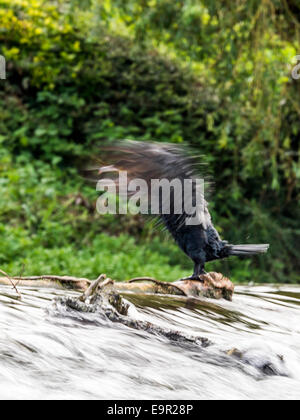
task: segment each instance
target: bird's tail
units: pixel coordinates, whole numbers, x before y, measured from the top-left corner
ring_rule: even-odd
[[[251,244],[235,245],[231,245],[229,243],[226,247],[226,251],[228,252],[228,255],[243,256],[249,256],[258,254],[262,254],[267,252],[269,248],[269,244]]]

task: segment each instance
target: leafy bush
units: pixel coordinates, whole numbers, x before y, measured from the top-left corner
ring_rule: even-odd
[[[234,9],[225,1],[219,9],[217,2],[194,0],[186,2],[157,1],[141,2],[137,0],[106,2],[97,1],[77,2],[29,0],[0,0],[0,52],[7,59],[7,81],[0,81],[0,165],[1,175],[0,229],[2,236],[0,248],[0,266],[15,275],[25,262],[27,273],[34,274],[50,272],[95,276],[104,270],[118,279],[143,274],[170,280],[188,273],[190,264],[169,238],[160,239],[162,235],[136,217],[100,217],[92,210],[97,193],[84,184],[77,171],[86,158],[97,151],[97,145],[104,139],[128,138],[190,143],[209,165],[208,174],[215,180],[214,191],[210,198],[214,221],[221,234],[231,242],[271,242],[269,255],[248,260],[233,259],[210,264],[208,268],[221,270],[237,281],[299,281],[299,177],[299,114],[298,99],[300,84],[289,77],[291,58],[297,54],[293,19],[279,3],[269,10],[271,2],[241,2],[239,7]],[[294,20],[300,16],[292,9]]]

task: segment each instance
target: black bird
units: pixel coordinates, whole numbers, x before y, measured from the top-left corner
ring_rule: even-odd
[[[211,261],[225,258],[233,255],[246,257],[267,252],[269,245],[265,244],[233,245],[221,239],[212,222],[207,203],[201,190],[196,182],[199,177],[195,169],[197,160],[192,156],[186,148],[164,143],[133,141],[126,140],[102,148],[101,161],[105,160],[105,165],[99,169],[99,174],[117,171],[127,171],[128,183],[134,179],[141,179],[147,182],[148,190],[148,202],[157,204],[154,216],[158,217],[173,237],[178,245],[194,263],[194,273],[187,279],[200,280],[199,276],[204,273],[205,263]],[[168,198],[162,189],[154,193],[151,189],[153,179],[160,180],[165,179],[169,181],[180,180],[182,187],[182,194],[177,192],[173,186]],[[201,199],[200,204],[196,202],[197,193]],[[196,219],[196,224],[189,224],[192,218]],[[126,191],[132,196],[134,192]],[[191,204],[186,206],[188,200]],[[192,208],[197,204],[196,210]],[[116,176],[114,181],[118,182]]]

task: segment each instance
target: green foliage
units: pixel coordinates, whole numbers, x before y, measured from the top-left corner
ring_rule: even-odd
[[[300,11],[296,1],[280,2],[241,1],[237,4],[226,1],[204,0],[172,1],[168,0],[84,1],[0,0],[0,52],[7,60],[7,81],[0,81],[0,194],[0,267],[15,275],[24,263],[28,274],[51,273],[96,276],[101,270],[118,279],[139,275],[149,275],[171,280],[190,272],[190,263],[170,240],[143,223],[140,218],[115,216],[99,217],[93,209],[97,193],[83,183],[76,170],[91,153],[97,153],[97,145],[104,139],[130,138],[144,140],[152,139],[178,143],[187,142],[203,155],[215,184],[210,199],[214,222],[223,237],[234,243],[270,242],[271,249],[268,255],[247,260],[232,259],[210,264],[209,269],[220,270],[237,281],[299,282],[299,186],[300,82],[291,80],[290,73],[299,43]]]

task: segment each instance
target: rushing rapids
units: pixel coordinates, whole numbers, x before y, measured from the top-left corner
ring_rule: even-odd
[[[113,284],[107,284],[97,289],[94,283],[84,294],[74,291],[28,287],[20,287],[21,301],[9,286],[0,286],[0,321],[2,334],[0,340],[0,398],[184,398],[298,398],[300,390],[299,344],[300,288],[290,286],[274,287],[237,287],[233,301],[156,294],[151,295],[129,292],[121,294],[115,290]]]

